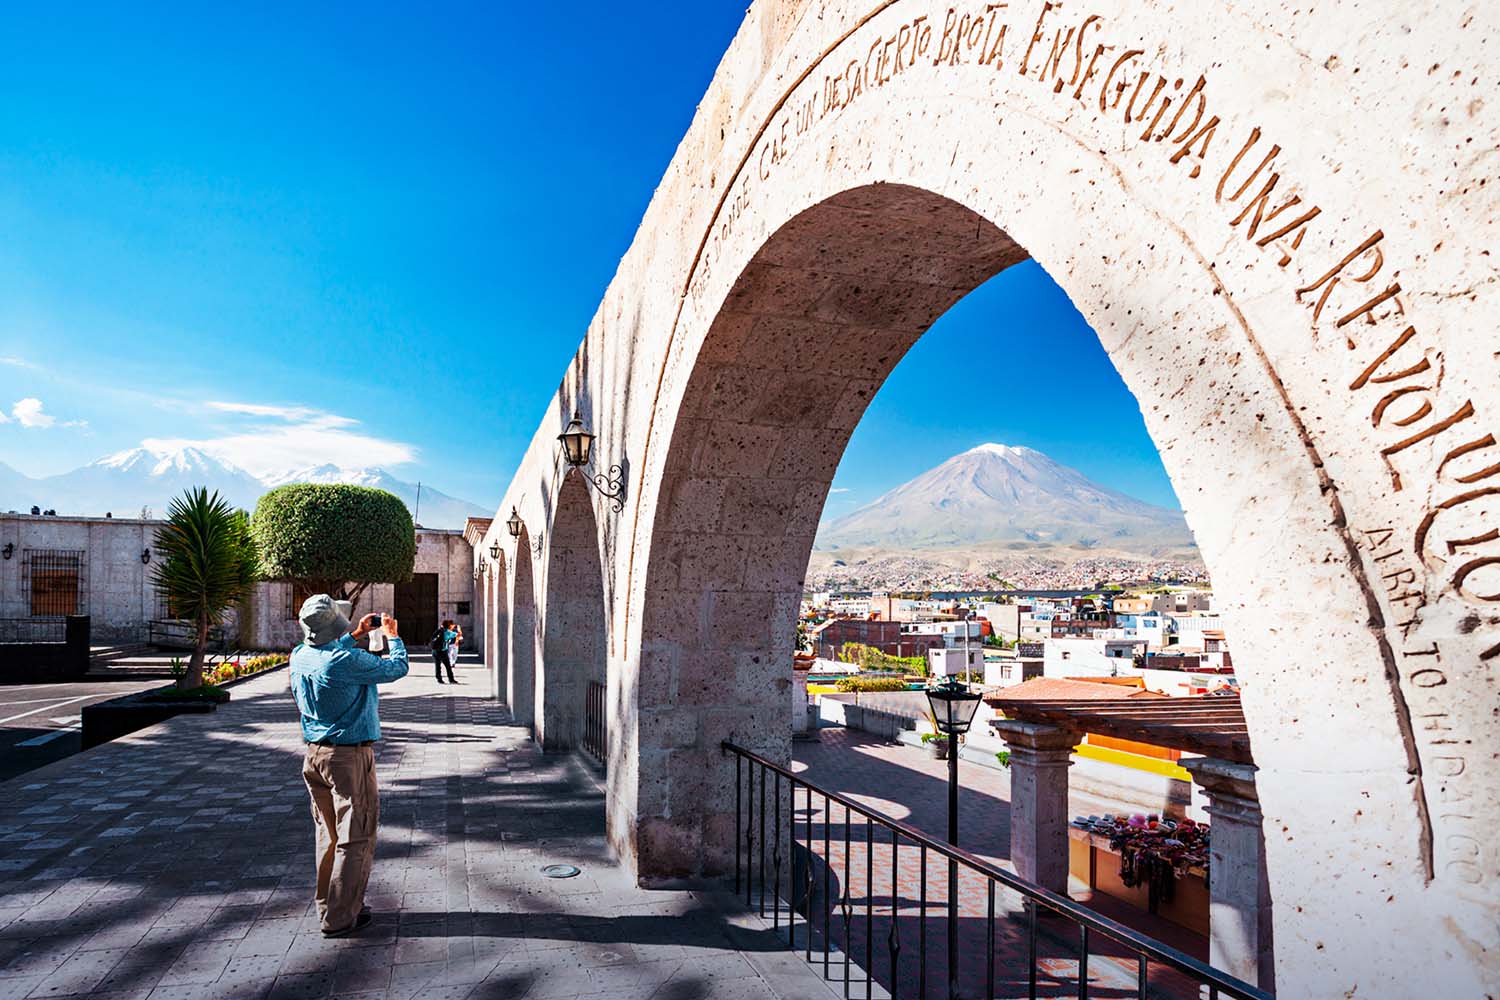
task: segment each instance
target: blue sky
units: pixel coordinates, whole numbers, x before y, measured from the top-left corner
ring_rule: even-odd
[[[30,475],[53,474],[141,443],[198,443],[256,471],[319,463],[379,466],[488,505],[499,497],[742,16],[745,3],[713,0],[684,17],[678,5],[447,5],[440,8],[269,4],[151,13],[126,5],[16,5],[0,42],[0,398],[0,460]],[[966,299],[918,344],[876,399],[840,470],[832,503],[848,508],[966,448],[989,440],[1034,446],[1106,484],[1156,503],[1177,505],[1134,403],[1084,322],[1048,277],[1032,264],[1011,269]]]

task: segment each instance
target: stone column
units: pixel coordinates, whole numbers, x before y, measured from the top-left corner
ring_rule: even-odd
[[[1185,759],[1180,762],[1207,795],[1211,820],[1210,889],[1210,965],[1269,991],[1274,990],[1271,907],[1265,862],[1262,817],[1255,786],[1256,766],[1206,757]]]
[[[809,730],[809,697],[807,688],[808,680],[808,669],[799,666],[794,668],[791,695],[791,724],[794,739],[806,737]]]
[[[1010,860],[1020,877],[1057,893],[1068,894],[1068,774],[1072,750],[1081,740],[1082,734],[1055,726],[1012,720],[996,720],[991,725],[1010,750],[1011,820]]]

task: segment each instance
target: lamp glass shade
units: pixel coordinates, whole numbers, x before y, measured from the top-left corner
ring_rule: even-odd
[[[576,411],[574,416],[563,433],[558,438],[562,444],[566,461],[572,467],[581,467],[589,463],[594,435],[585,430],[579,415]]]
[[[926,693],[937,731],[947,735],[962,735],[969,730],[981,697],[950,676],[939,685],[927,689]]]
[[[518,538],[522,530],[523,524],[515,508],[513,507],[512,513],[505,523],[510,536],[514,538]]]
[[[490,547],[489,551],[492,559],[497,561],[500,557],[501,551],[500,543],[496,540]]]

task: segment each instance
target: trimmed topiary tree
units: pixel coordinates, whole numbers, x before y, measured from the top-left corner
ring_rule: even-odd
[[[412,578],[416,552],[415,525],[402,499],[387,491],[354,485],[305,483],[284,485],[261,496],[251,521],[263,579],[293,582],[311,593],[327,593],[355,604],[371,584],[406,582]]]

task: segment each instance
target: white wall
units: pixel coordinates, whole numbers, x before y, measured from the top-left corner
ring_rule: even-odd
[[[962,646],[954,647],[933,648],[928,651],[928,660],[931,673],[935,676],[947,676],[971,671],[982,672],[985,668],[983,647],[976,644],[966,651]]]
[[[91,638],[95,641],[137,641],[144,637],[145,622],[157,617],[158,598],[150,574],[155,565],[141,562],[142,551],[154,548],[156,530],[161,522],[121,518],[70,518],[0,514],[0,550],[8,543],[14,546],[12,558],[0,561],[0,618],[30,618],[30,593],[23,585],[28,550],[80,551],[85,553],[80,585],[84,606],[80,611],[91,616]]]

